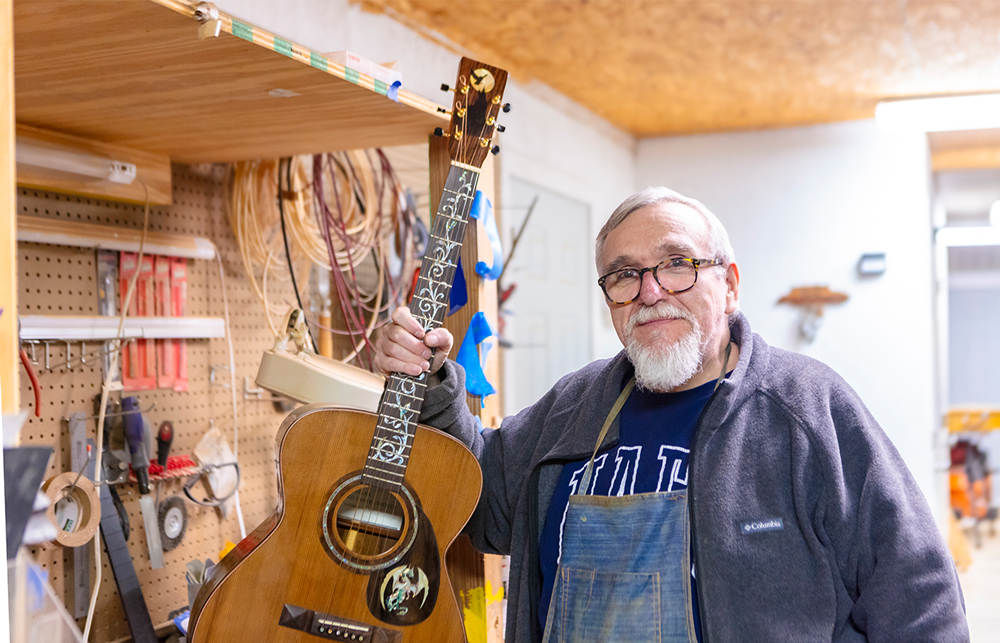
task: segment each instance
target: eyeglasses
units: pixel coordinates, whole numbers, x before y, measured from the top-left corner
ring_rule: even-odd
[[[669,294],[677,294],[691,289],[697,281],[699,268],[723,265],[723,261],[706,259],[684,258],[668,258],[655,266],[638,269],[634,268],[626,268],[611,272],[599,278],[598,282],[608,300],[613,303],[621,305],[629,304],[639,297],[644,273],[651,272],[658,285]]]

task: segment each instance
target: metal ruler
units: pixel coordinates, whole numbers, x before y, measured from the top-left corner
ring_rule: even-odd
[[[91,592],[90,583],[91,553],[90,543],[79,547],[72,548],[74,614],[76,618],[86,617],[89,608]],[[96,448],[93,440],[86,439],[86,415],[78,412],[71,415],[68,422],[71,451],[71,459],[70,470],[76,472],[81,470],[88,458],[86,446],[90,444],[92,454]],[[92,481],[95,477],[95,458],[93,457],[82,474]],[[94,510],[100,509],[95,506]]]

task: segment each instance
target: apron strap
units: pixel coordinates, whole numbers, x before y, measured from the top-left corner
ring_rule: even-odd
[[[634,375],[626,385],[614,404],[605,421],[597,440],[591,457],[586,466],[578,488],[575,495],[586,495],[592,476],[594,461],[602,443],[605,438],[610,427],[620,412],[636,383]],[[732,342],[727,344],[721,372],[713,390],[717,390],[726,376],[728,363],[731,354]]]
[[[589,486],[593,469],[593,465],[598,451],[610,427],[621,410],[634,387],[636,382],[634,375],[625,386],[622,392],[617,399],[606,419],[595,445],[593,453],[586,467],[579,486],[575,495],[587,495],[586,491]]]

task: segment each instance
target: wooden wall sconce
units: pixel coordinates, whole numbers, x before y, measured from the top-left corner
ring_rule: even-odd
[[[848,295],[832,291],[826,286],[794,287],[790,293],[780,298],[778,302],[799,306],[801,313],[799,325],[799,330],[802,337],[807,343],[811,343],[815,338],[822,321],[824,305],[842,303],[848,300]]]

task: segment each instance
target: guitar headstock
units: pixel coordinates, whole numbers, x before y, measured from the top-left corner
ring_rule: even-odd
[[[508,74],[502,69],[463,57],[461,61],[454,91],[450,129],[446,135],[450,137],[449,154],[453,161],[476,167],[481,167],[492,147],[494,134],[497,130],[497,117],[504,108],[502,101]]]

